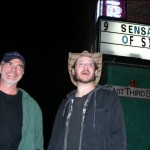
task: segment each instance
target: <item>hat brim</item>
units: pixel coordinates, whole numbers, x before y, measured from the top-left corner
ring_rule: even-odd
[[[98,68],[97,71],[97,73],[95,81],[95,85],[97,85],[99,82],[101,76],[102,68],[102,53],[98,52],[92,53],[87,52],[89,51],[84,51],[81,53],[75,53],[69,52],[68,61],[68,68],[69,74],[72,82],[76,87],[76,83],[73,78],[72,71],[73,68],[72,68],[76,60],[80,58],[82,56],[86,56],[92,58],[96,64]]]

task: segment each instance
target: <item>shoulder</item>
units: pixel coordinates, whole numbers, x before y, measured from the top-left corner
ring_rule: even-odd
[[[102,93],[108,96],[113,96],[118,97],[117,93],[113,91],[112,91],[105,85],[101,86],[98,86],[97,88],[98,90],[96,91],[100,91],[97,93],[101,93],[102,95]]]
[[[108,86],[101,86],[103,87],[99,88],[96,94],[97,98],[96,96],[97,100],[97,104],[100,105],[102,105],[111,108],[113,108],[111,107],[115,108],[119,106],[120,108],[121,104],[120,101],[120,97],[118,96],[116,92],[112,91],[111,90],[106,87]]]
[[[103,86],[99,87],[96,93],[98,99],[102,99],[100,100],[105,101],[106,104],[108,101],[109,104],[113,103],[117,103],[121,100],[120,99],[116,92],[112,91],[111,90],[106,87],[108,86]]]
[[[22,97],[23,105],[28,105],[28,107],[36,107],[34,108],[40,109],[39,105],[35,99],[27,92],[23,89],[19,88],[19,89],[22,93]]]

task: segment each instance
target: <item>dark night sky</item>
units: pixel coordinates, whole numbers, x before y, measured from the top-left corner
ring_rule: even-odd
[[[51,130],[56,112],[60,103],[67,93],[74,88],[75,88],[72,84],[69,77],[67,67],[68,52],[81,52],[82,42],[82,32],[84,12],[85,8],[86,2],[81,0],[80,2],[76,2],[72,1],[68,2],[52,2],[52,4],[44,3],[25,4],[18,7],[18,4],[12,7],[11,4],[3,11],[1,15],[0,44],[0,59],[5,52],[16,50],[20,52],[25,56],[26,60],[26,68],[25,73],[23,78],[18,85],[27,91],[39,104],[43,112],[43,114],[45,149],[47,147],[51,132]]]

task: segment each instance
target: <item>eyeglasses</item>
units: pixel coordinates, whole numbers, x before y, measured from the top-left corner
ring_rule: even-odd
[[[89,63],[79,62],[74,66],[81,67],[85,67],[86,66],[90,68],[95,68],[95,64],[91,62]]]

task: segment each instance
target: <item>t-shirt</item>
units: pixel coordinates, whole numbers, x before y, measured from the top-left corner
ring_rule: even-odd
[[[15,95],[9,95],[0,91],[0,150],[17,150],[21,139],[22,123],[22,92],[20,91]]]
[[[70,120],[69,126],[69,130],[67,144],[68,142],[67,146],[67,150],[78,150],[79,146],[80,133],[81,129],[82,116],[84,104],[86,100],[87,96],[86,94],[85,96],[81,97],[74,97],[73,110]]]

